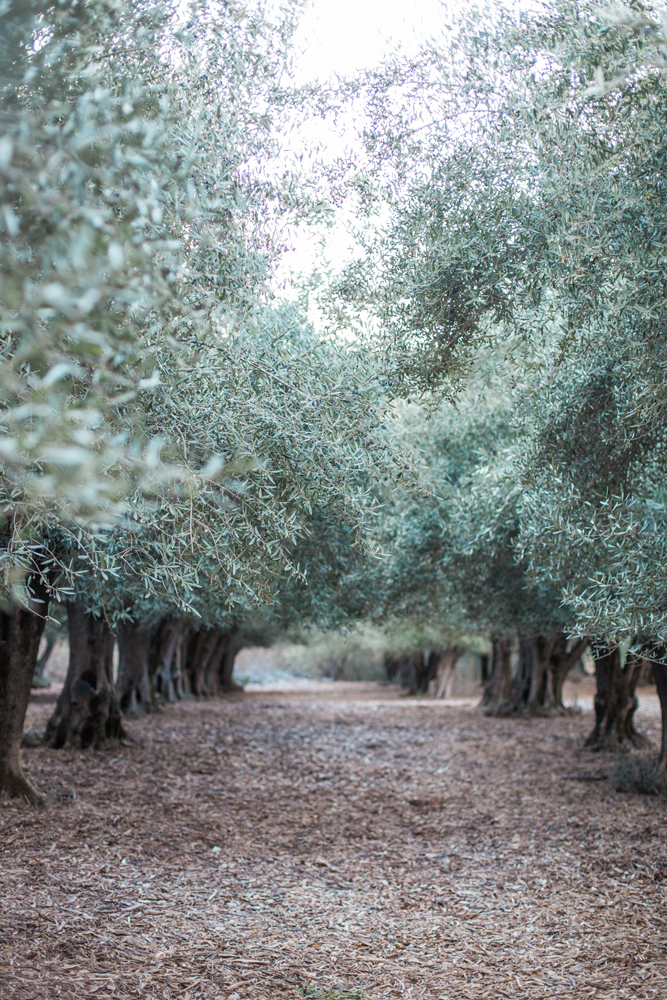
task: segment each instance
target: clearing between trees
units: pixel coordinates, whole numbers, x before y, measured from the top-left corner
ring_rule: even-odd
[[[79,998],[275,1000],[305,998],[495,998],[662,998],[667,995],[666,890],[667,880],[666,801],[617,791],[601,778],[609,758],[580,749],[591,727],[591,713],[535,719],[489,718],[474,707],[400,697],[396,689],[369,683],[341,683],[276,692],[260,692],[211,701],[175,703],[129,727],[136,741],[107,752],[41,748],[24,750],[25,769],[49,795],[50,807],[39,812],[13,800],[1,802],[0,994],[4,1000]],[[53,693],[34,693],[27,722],[43,726],[53,708]],[[658,743],[659,715],[639,714],[639,729]]]

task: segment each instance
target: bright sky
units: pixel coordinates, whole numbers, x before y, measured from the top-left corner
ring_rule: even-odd
[[[323,81],[336,74],[345,76],[376,65],[388,54],[399,47],[404,53],[415,53],[425,39],[439,36],[447,19],[476,0],[345,0],[310,0],[295,38],[297,84],[318,79]],[[332,266],[336,269],[355,256],[355,242],[349,228],[350,220],[342,213],[333,227],[319,230],[304,228],[293,234],[292,250],[282,262],[276,276],[286,294],[292,278]],[[321,142],[332,157],[343,153],[351,137],[329,123],[320,121],[306,127],[311,140]],[[535,0],[508,0],[522,6],[530,5]],[[311,319],[317,324],[317,312],[311,301]]]
[[[296,61],[296,84],[318,79],[324,80],[336,74],[349,75],[378,64],[390,52],[399,47],[405,52],[415,52],[424,39],[439,34],[447,8],[452,9],[452,0],[348,0],[310,0],[295,39]],[[326,231],[305,230],[294,234],[293,250],[279,269],[278,280],[289,284],[290,274],[309,273],[316,264],[325,268],[328,262],[337,266],[349,259],[353,251],[353,242],[342,217],[335,227]],[[323,122],[313,122],[311,139],[323,141],[331,155],[343,154],[347,141],[345,135]]]
[[[304,79],[325,78],[335,73],[347,74],[379,62],[383,55],[398,45],[409,51],[416,49],[422,39],[438,32],[448,5],[445,0],[371,0],[313,0],[303,19],[298,35],[297,48],[303,52],[299,62],[300,77]]]

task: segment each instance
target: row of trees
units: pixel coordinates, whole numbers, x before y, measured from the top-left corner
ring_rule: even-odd
[[[378,355],[315,336],[298,301],[277,298],[275,272],[294,225],[323,215],[322,186],[316,172],[286,158],[287,137],[312,106],[310,91],[296,91],[290,84],[290,45],[299,5],[287,6],[271,19],[260,6],[94,2],[62,5],[37,2],[5,5],[2,15],[0,176],[3,228],[0,267],[2,507],[0,650],[0,789],[35,799],[38,794],[21,772],[17,750],[39,643],[52,600],[68,607],[71,658],[67,682],[45,737],[55,745],[98,743],[121,732],[120,711],[148,704],[153,686],[165,697],[208,694],[230,686],[234,650],[252,630],[266,633],[291,621],[339,624],[334,592],[340,561],[358,558],[374,480],[410,478],[412,470],[386,443],[382,420],[384,401]],[[114,687],[110,661],[117,634],[121,669]],[[306,567],[318,586],[305,588]]]
[[[544,13],[478,12],[451,25],[442,45],[434,43],[415,58],[395,60],[367,78],[362,88],[372,125],[364,133],[378,198],[388,203],[393,221],[339,280],[338,292],[348,303],[348,317],[371,306],[382,319],[385,341],[403,350],[399,392],[414,399],[416,387],[426,393],[426,412],[407,407],[401,427],[427,466],[433,498],[390,501],[379,534],[393,555],[379,596],[382,613],[443,615],[453,625],[494,636],[494,669],[484,698],[489,711],[506,712],[560,705],[563,678],[587,642],[595,655],[597,683],[595,745],[633,740],[634,690],[642,661],[651,660],[662,700],[667,686],[664,565],[665,525],[665,258],[667,173],[662,112],[667,95],[665,22],[641,4],[607,10],[566,0],[549,4]],[[520,674],[511,678],[507,640],[520,637]],[[450,394],[457,402],[436,406],[434,398]],[[667,768],[667,739],[659,763]],[[622,664],[623,643],[632,650]]]
[[[49,602],[67,602],[71,642],[70,674],[46,737],[56,745],[97,743],[121,731],[120,713],[162,697],[211,694],[230,685],[234,649],[250,635],[268,637],[295,624],[329,627],[363,619],[439,622],[455,636],[472,632],[492,637],[494,653],[486,710],[510,712],[560,707],[563,679],[587,643],[597,658],[596,743],[638,739],[631,723],[639,663],[652,659],[661,696],[667,695],[667,603],[663,586],[665,371],[664,311],[667,159],[661,121],[666,43],[659,19],[636,7],[602,14],[592,5],[555,0],[544,13],[474,12],[413,58],[399,58],[329,93],[290,85],[290,42],[299,6],[269,16],[260,8],[213,4],[19,3],[2,13],[0,328],[2,503],[0,650],[0,789],[38,797],[20,769],[17,747]],[[365,237],[355,262],[326,284],[319,305],[331,326],[318,337],[305,318],[304,299],[281,300],[275,271],[295,225],[320,222],[349,190]],[[364,107],[363,156],[324,169],[289,154],[289,140],[304,118],[350,101]],[[117,634],[121,668],[114,688],[109,650]],[[520,640],[520,673],[509,671],[509,641]]]

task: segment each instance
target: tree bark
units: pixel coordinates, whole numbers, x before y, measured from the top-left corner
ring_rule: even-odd
[[[150,711],[152,706],[151,687],[149,675],[149,653],[151,641],[150,632],[143,630],[138,623],[128,622],[119,625],[117,631],[119,654],[119,667],[116,685],[116,695],[121,712],[128,717],[141,715]]]
[[[167,701],[171,702],[183,698],[185,693],[183,681],[182,660],[182,649],[185,630],[183,622],[167,620],[160,623],[154,647],[156,651],[156,656],[153,676],[156,694]]]
[[[589,643],[588,637],[576,640],[570,650],[567,652],[567,644],[564,634],[561,641],[555,644],[550,660],[551,690],[550,707],[560,712],[566,711],[563,701],[563,686],[570,672],[582,655]]]
[[[414,695],[418,693],[419,676],[423,665],[423,650],[417,650],[407,655],[404,662],[402,676],[403,686],[408,687],[408,695]]]
[[[233,674],[235,659],[242,647],[240,643],[233,633],[230,633],[219,668],[220,685],[223,692],[239,691],[243,690],[242,686],[236,683],[233,679]]]
[[[390,683],[394,682],[398,677],[400,669],[400,658],[397,654],[389,652],[385,652],[383,659],[383,663],[386,680]]]
[[[644,656],[649,655],[652,661],[653,675],[661,707],[661,748],[658,763],[658,769],[663,772],[667,771],[667,648],[663,645],[653,644],[643,651]]]
[[[411,694],[416,692],[416,682],[415,655],[421,656],[421,650],[418,654],[401,652],[399,653],[386,653],[384,659],[384,665],[387,678],[390,682],[397,682],[403,687],[408,688]]]
[[[114,638],[105,620],[87,613],[83,604],[77,601],[68,603],[70,655],[66,681],[46,730],[45,743],[58,748],[69,743],[83,748],[104,746],[108,740],[120,738],[123,734],[120,711],[113,684],[112,665]]]
[[[455,673],[456,664],[465,650],[464,647],[454,645],[448,648],[441,653],[438,659],[436,676],[437,684],[437,689],[435,695],[436,699],[446,698],[450,699]]]
[[[595,669],[597,690],[594,703],[596,720],[594,729],[584,744],[594,749],[615,749],[627,742],[637,747],[645,746],[647,741],[634,728],[634,715],[638,703],[635,694],[636,685],[641,671],[641,655],[632,654],[628,656],[625,668],[621,669],[619,648],[598,640],[590,643],[595,660]]]
[[[40,573],[35,573],[27,582],[28,600],[26,606],[15,607],[10,611],[0,611],[0,793],[15,797],[24,797],[34,804],[42,804],[45,798],[24,775],[20,764],[19,749],[40,643],[48,611],[49,595],[47,585]]]
[[[209,694],[213,696],[221,694],[229,689],[225,684],[224,676],[226,659],[232,637],[231,633],[218,630],[217,642],[213,645],[206,670],[206,686]],[[343,660],[339,669],[345,665]]]
[[[419,650],[414,655],[414,677],[412,693],[427,693],[431,675],[430,668],[430,663],[431,655],[429,650]]]
[[[426,650],[424,653],[425,676],[424,677],[424,691],[428,693],[431,683],[437,681],[438,665],[442,651],[434,650]]]
[[[210,696],[217,693],[209,669],[211,662],[220,639],[220,631],[216,629],[201,629],[197,637],[191,669],[193,693],[197,696],[202,697]]]
[[[42,654],[38,658],[35,667],[32,683],[32,688],[46,688],[50,686],[51,681],[44,677],[44,671],[52,653],[56,642],[56,633],[45,628],[43,635],[45,640],[45,648]]]
[[[555,636],[537,636],[532,641],[533,670],[526,704],[529,712],[537,714],[544,713],[549,665],[555,640]]]
[[[497,707],[496,714],[501,715],[520,714],[526,707],[530,693],[535,670],[535,642],[531,637],[519,637],[519,661],[517,675],[512,677],[507,696]]]
[[[497,636],[493,640],[493,656],[491,676],[486,686],[482,700],[482,705],[487,715],[501,714],[506,703],[510,690],[512,680],[511,667],[511,646],[510,641],[507,637]]]
[[[213,647],[209,660],[207,671],[207,686],[210,694],[216,696],[227,690],[223,677],[227,652],[229,648],[231,640],[231,634],[219,631],[217,641]]]
[[[235,690],[243,690],[240,686],[235,684],[232,678],[235,657],[241,647],[233,632],[229,632],[216,628],[206,628],[198,631],[190,639],[185,657],[184,672],[188,677],[189,690],[197,697],[209,697]]]

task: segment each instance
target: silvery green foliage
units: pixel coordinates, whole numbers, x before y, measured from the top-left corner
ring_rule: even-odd
[[[294,546],[307,532],[315,509],[359,543],[373,478],[411,478],[411,467],[390,451],[378,421],[383,405],[375,358],[347,344],[318,341],[297,307],[275,301],[269,281],[284,244],[286,220],[320,213],[320,189],[286,165],[282,147],[289,123],[304,112],[304,98],[289,87],[289,42],[296,6],[271,23],[259,9],[198,3],[158,8],[98,2],[27,25],[25,63],[34,83],[6,82],[8,115],[16,136],[6,163],[13,200],[6,213],[6,290],[33,288],[34,309],[17,294],[7,341],[7,422],[23,421],[27,429],[7,446],[5,477],[10,541],[4,552],[8,587],[39,548],[58,573],[57,594],[75,593],[112,618],[133,617],[151,621],[166,613],[184,613],[221,626],[274,601],[283,579],[304,570],[294,562]],[[40,195],[40,221],[31,217],[25,206]]]
[[[394,389],[400,393],[448,389],[485,343],[510,342],[516,361],[517,418],[523,429],[510,462],[481,475],[457,524],[473,539],[509,537],[493,510],[512,511],[515,558],[528,569],[536,586],[562,592],[567,605],[563,612],[572,629],[612,635],[646,630],[665,635],[667,605],[662,574],[664,539],[665,316],[666,164],[663,113],[666,95],[664,18],[651,11],[556,0],[539,13],[494,10],[461,16],[445,38],[409,61],[399,58],[367,80],[368,105],[374,117],[366,148],[385,184],[392,221],[363,262],[352,267],[339,286],[344,300],[375,309],[383,324],[386,344],[402,358]],[[468,550],[484,559],[482,545]]]
[[[179,166],[167,145],[171,116],[166,87],[157,90],[120,66],[124,60],[137,67],[156,46],[163,26],[159,11],[138,3],[130,19],[120,7],[104,3],[57,5],[5,3],[2,10],[3,72],[1,95],[0,192],[2,237],[0,245],[0,446],[2,457],[2,501],[10,543],[2,553],[7,587],[31,558],[30,542],[37,542],[44,524],[104,521],[118,514],[134,485],[159,467],[158,452],[131,406],[136,394],[153,384],[154,360],[141,335],[148,315],[157,318],[173,294],[178,247],[161,225],[167,191],[176,187]]]
[[[318,345],[306,330],[302,344],[287,343],[261,354],[274,327],[222,344],[208,344],[210,367],[205,362],[207,351],[200,342],[192,368],[183,368],[185,349],[182,344],[173,370],[160,363],[163,381],[151,394],[146,418],[165,430],[165,449],[178,449],[179,468],[192,470],[191,481],[184,481],[181,490],[148,502],[138,496],[132,506],[131,524],[94,536],[77,533],[75,569],[82,573],[80,584],[91,599],[91,578],[82,571],[93,550],[101,601],[110,612],[150,617],[172,608],[221,624],[249,610],[270,604],[288,576],[309,571],[302,547],[314,548],[318,560],[325,558],[326,547],[316,535],[309,544],[303,536],[316,530],[315,513],[335,533],[344,533],[346,546],[363,544],[359,536],[366,510],[376,505],[368,485],[384,469],[392,478],[401,473],[377,430],[378,393],[373,369],[365,374],[361,359],[355,360],[332,345]],[[299,612],[292,596],[291,613]]]
[[[456,405],[443,404],[435,414],[413,406],[406,409],[400,432],[418,452],[431,493],[418,498],[395,492],[387,501],[387,513],[381,525],[381,543],[388,553],[375,613],[380,618],[397,617],[449,627],[453,634],[546,634],[567,624],[558,589],[549,581],[530,581],[526,563],[519,558],[516,542],[521,523],[519,513],[521,498],[517,463],[523,443],[523,425],[515,418],[509,379],[502,369],[502,359],[496,357],[499,372],[490,380],[477,371],[469,381],[467,392]]]
[[[566,164],[575,153],[579,166],[569,181],[562,168],[560,194],[568,196],[552,235],[564,249],[562,282],[568,293],[559,306],[568,321],[560,357],[544,371],[531,398],[535,419],[534,442],[526,455],[521,546],[538,576],[547,574],[561,586],[578,629],[621,638],[640,633],[664,636],[667,623],[662,565],[665,542],[665,427],[664,254],[661,248],[667,225],[664,133],[660,122],[667,86],[660,67],[664,40],[659,20],[618,7],[598,15],[603,21],[572,39],[561,58],[563,65],[577,68],[576,84],[565,96],[578,103],[583,124],[551,139],[553,179],[558,155]],[[556,205],[556,185],[551,182],[548,206]],[[583,87],[585,69],[592,82]]]

